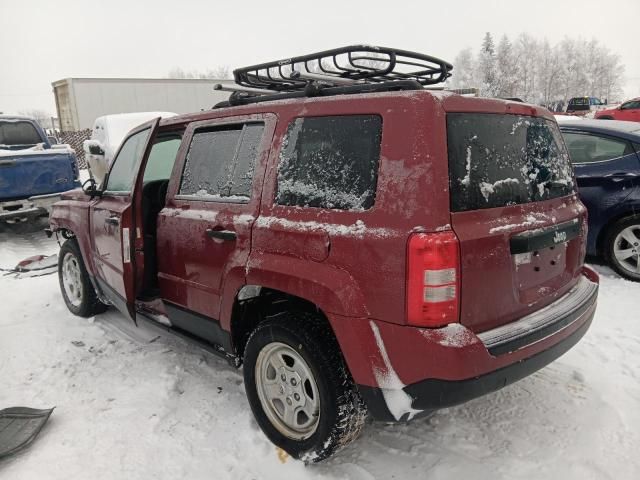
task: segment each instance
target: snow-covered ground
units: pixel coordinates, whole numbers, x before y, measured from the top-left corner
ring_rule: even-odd
[[[640,285],[617,278],[605,267],[598,267],[602,281],[598,311],[591,330],[573,350],[540,372],[502,391],[406,425],[368,425],[360,439],[328,462],[308,467],[285,456],[266,440],[254,421],[244,394],[241,372],[194,346],[150,326],[135,328],[113,310],[89,320],[71,316],[59,295],[57,275],[18,279],[0,275],[0,408],[12,406],[57,407],[35,444],[14,458],[0,462],[0,478],[13,480],[134,479],[329,479],[418,478],[443,479],[634,479],[640,476]],[[57,252],[57,244],[42,234],[43,225],[23,225],[0,226],[0,267],[8,268],[29,255]]]

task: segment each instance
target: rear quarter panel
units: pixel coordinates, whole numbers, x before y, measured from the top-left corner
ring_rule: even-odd
[[[313,99],[293,104],[288,108],[278,109],[279,122],[275,133],[265,180],[260,218],[254,224],[251,256],[247,269],[247,282],[278,289],[308,299],[326,312],[351,317],[368,317],[395,323],[405,323],[405,279],[406,243],[412,231],[433,231],[447,227],[449,221],[445,118],[438,99],[426,92],[406,92],[397,94],[345,96],[323,100]],[[275,205],[277,171],[280,148],[290,122],[299,116],[372,114],[381,116],[383,127],[376,199],[372,208],[365,211],[352,211]]]

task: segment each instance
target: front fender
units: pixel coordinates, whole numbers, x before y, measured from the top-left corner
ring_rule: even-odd
[[[95,275],[95,268],[91,251],[89,216],[89,203],[83,201],[72,199],[58,201],[52,206],[52,210],[50,216],[50,231],[55,232],[65,230],[72,232],[75,236],[79,245],[87,271],[93,278]]]

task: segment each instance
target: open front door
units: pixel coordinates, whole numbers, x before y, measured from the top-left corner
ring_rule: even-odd
[[[104,296],[125,315],[135,322],[136,318],[135,308],[136,270],[134,248],[136,236],[134,204],[138,183],[138,177],[144,170],[144,164],[157,130],[160,118],[135,128],[123,142],[112,164],[104,183],[104,192],[90,207],[90,220],[94,262],[96,269],[96,280]]]

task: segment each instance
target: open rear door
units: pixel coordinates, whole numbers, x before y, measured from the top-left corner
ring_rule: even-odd
[[[91,227],[94,260],[96,268],[96,280],[103,294],[126,316],[135,322],[136,318],[135,306],[137,269],[135,251],[136,239],[139,235],[139,230],[136,226],[135,216],[136,200],[141,190],[141,179],[146,161],[158,129],[160,117],[135,128],[124,140],[112,164],[105,182],[105,191],[90,207]]]

